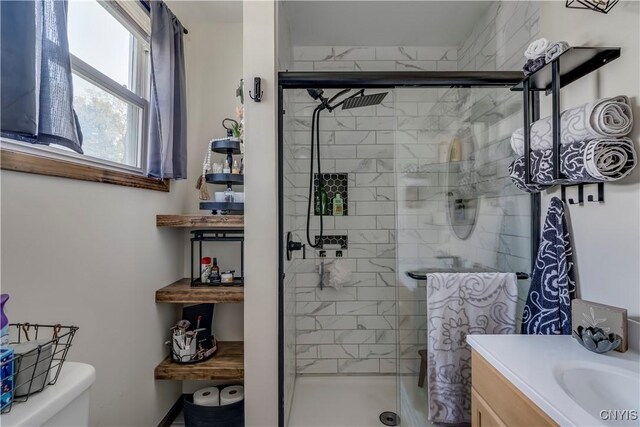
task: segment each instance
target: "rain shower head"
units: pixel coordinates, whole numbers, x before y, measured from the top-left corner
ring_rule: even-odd
[[[350,89],[344,89],[339,92],[330,99],[325,98],[323,89],[307,89],[308,94],[315,100],[320,101],[322,107],[323,107],[330,112],[341,106],[343,110],[345,110],[381,104],[384,99],[389,92],[378,93],[369,95],[365,95],[363,89],[339,102],[333,103],[339,98],[352,90]]]
[[[381,103],[389,92],[382,92],[384,93],[379,93],[367,95],[361,94],[363,95],[354,96],[346,99],[342,105],[343,110],[368,106],[377,105]]]

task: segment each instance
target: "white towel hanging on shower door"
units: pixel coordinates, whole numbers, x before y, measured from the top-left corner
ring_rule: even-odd
[[[513,334],[516,330],[517,285],[515,273],[432,273],[427,275],[426,287],[428,344],[427,349],[427,365],[429,418],[432,422],[445,423],[465,423],[471,421],[471,352],[466,342],[466,334]]]

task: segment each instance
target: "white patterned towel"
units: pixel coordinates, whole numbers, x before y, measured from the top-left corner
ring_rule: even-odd
[[[529,45],[524,54],[525,57],[530,60],[545,56],[545,52],[549,45],[549,41],[545,38],[541,38],[534,41]]]
[[[561,141],[562,145],[599,138],[611,137],[615,138],[627,135],[633,129],[633,116],[629,98],[623,95],[615,97],[601,99],[566,110],[561,113],[560,125],[561,129]],[[530,145],[532,151],[551,149],[553,144],[552,121],[550,116],[534,122],[531,127],[531,134]],[[519,128],[511,136],[511,147],[518,156],[524,155],[524,128]]]
[[[570,48],[569,44],[564,41],[560,41],[549,44],[545,52],[545,62],[548,63],[552,61],[558,57]]]
[[[429,419],[435,423],[462,423],[471,421],[471,353],[466,343],[466,334],[515,334],[516,320],[517,289],[515,273],[434,273],[427,275],[427,296],[428,330],[427,367],[429,410]]]

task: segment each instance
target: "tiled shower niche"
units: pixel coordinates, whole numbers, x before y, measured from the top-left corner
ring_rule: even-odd
[[[322,240],[320,243],[320,236],[315,235],[315,244],[317,249],[325,249],[326,246],[332,245],[340,245],[340,249],[344,250],[348,249],[348,235],[322,235]]]
[[[333,209],[333,199],[336,194],[340,194],[343,200],[343,217],[348,215],[348,173],[321,173],[325,190],[327,193],[331,209]],[[319,184],[318,173],[314,173],[314,201],[315,199],[315,195],[319,190]],[[333,216],[333,214],[329,215],[323,215],[326,216]]]

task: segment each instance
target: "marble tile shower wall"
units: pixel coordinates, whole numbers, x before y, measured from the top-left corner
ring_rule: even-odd
[[[530,271],[530,197],[516,190],[508,177],[507,168],[513,158],[509,145],[510,133],[521,124],[521,98],[507,89],[452,89],[438,95],[438,100],[428,114],[439,117],[439,127],[419,130],[417,135],[407,134],[396,142],[400,151],[417,142],[422,153],[403,169],[398,166],[398,192],[413,196],[398,201],[398,268],[400,272],[422,267],[444,267],[452,262],[438,257],[450,255],[467,267],[477,266],[502,271]],[[530,2],[503,2],[493,6],[476,25],[458,51],[459,70],[519,70],[524,62],[522,52],[537,35],[538,7]],[[472,234],[467,240],[460,240],[452,234],[448,225],[445,197],[450,177],[447,170],[436,166],[442,159],[438,147],[451,141],[460,129],[469,129],[476,147],[472,185],[480,198],[477,222]],[[398,332],[400,345],[399,371],[403,374],[418,374],[420,363],[417,350],[426,346],[426,304],[425,283],[399,274]],[[433,91],[428,89],[399,89],[396,96],[426,97]],[[521,303],[528,287],[528,281],[519,281]],[[431,240],[419,242],[427,235]]]
[[[458,51],[459,64],[460,70],[520,70],[525,61],[523,53],[532,41],[543,36],[539,34],[539,23],[540,1],[515,2],[511,1],[502,1],[493,4],[476,25]],[[480,261],[501,271],[530,271],[530,225],[529,195],[517,191],[506,177],[501,184],[504,189],[489,199],[490,203],[481,206],[480,219],[481,228],[477,231],[475,240],[466,248],[487,255],[479,249],[490,244],[497,248],[497,258],[489,260],[485,258]],[[520,108],[521,102],[519,93],[503,91],[495,95],[493,102],[502,106],[502,118],[517,111],[517,119],[503,120],[490,128],[494,142],[493,148],[487,146],[487,150],[501,150],[503,160],[496,165],[501,171],[512,161],[508,138],[513,130],[522,125],[517,121],[521,118]],[[529,281],[519,281],[519,308],[518,313],[520,318],[529,285]],[[499,221],[487,221],[495,215]]]
[[[346,234],[350,243],[343,260],[353,271],[352,282],[340,291],[318,289],[317,254],[307,251],[307,260],[298,260],[296,278],[296,362],[298,374],[393,374],[399,369],[401,374],[417,374],[419,366],[418,350],[426,346],[426,300],[424,283],[409,280],[403,272],[414,268],[446,266],[448,262],[440,256],[456,255],[471,265],[476,263],[503,271],[527,271],[529,267],[529,199],[514,190],[506,176],[506,168],[512,159],[507,139],[520,118],[519,98],[507,90],[431,89],[391,91],[382,105],[322,115],[321,134],[323,172],[349,172],[349,217],[324,219],[325,234]],[[491,70],[518,70],[522,64],[522,53],[528,43],[537,36],[538,6],[530,2],[502,2],[489,9],[460,47],[293,47],[292,71]],[[445,197],[448,177],[432,165],[441,162],[441,146],[450,142],[459,128],[471,128],[478,148],[476,167],[486,175],[476,174],[476,187],[482,192],[478,223],[472,237],[463,242],[452,236],[447,220]],[[292,171],[289,180],[295,188],[297,237],[304,241],[309,168],[310,117],[316,105],[304,91],[292,91],[284,122],[291,131]],[[318,218],[312,218],[312,239],[319,229]],[[480,119],[473,123],[468,119],[479,115]]]
[[[397,371],[396,250],[396,212],[395,167],[402,167],[420,154],[421,147],[405,145],[399,153],[395,144],[397,119],[403,132],[417,134],[419,130],[438,122],[432,117],[425,118],[436,101],[440,91],[435,90],[428,97],[395,99],[391,90],[381,105],[323,114],[321,125],[322,171],[349,173],[348,216],[324,218],[324,234],[348,235],[348,247],[341,260],[353,271],[352,281],[341,290],[317,288],[319,277],[315,269],[320,260],[313,251],[307,251],[307,260],[299,262],[296,277],[296,338],[297,370],[299,374],[393,374]],[[315,70],[456,70],[457,47],[293,47],[294,71]],[[296,172],[290,179],[297,184],[297,237],[304,241],[308,188],[310,120],[316,104],[305,91],[292,91],[292,102],[286,106],[286,127],[293,130],[293,154]],[[319,219],[312,216],[312,239],[319,231]],[[336,255],[334,251],[328,251],[329,260]],[[325,93],[330,96],[337,92],[329,90]]]

